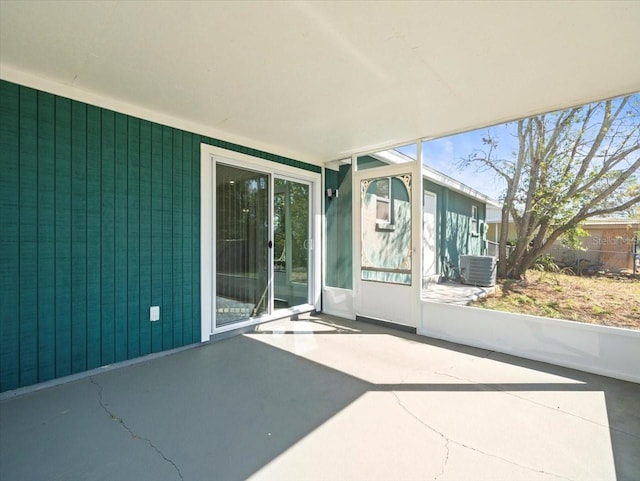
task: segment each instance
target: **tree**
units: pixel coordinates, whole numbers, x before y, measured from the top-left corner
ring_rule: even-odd
[[[502,212],[502,227],[499,245],[499,277],[521,278],[536,259],[548,252],[553,242],[560,238],[575,239],[582,223],[588,218],[637,209],[640,199],[640,93],[635,95],[591,104],[552,113],[530,117],[511,124],[517,138],[517,151],[508,157],[500,157],[498,151],[499,140],[490,130],[482,140],[483,147],[462,160],[462,165],[475,165],[479,170],[490,169],[506,183]],[[517,235],[514,248],[508,259],[506,255],[509,219],[515,223]]]

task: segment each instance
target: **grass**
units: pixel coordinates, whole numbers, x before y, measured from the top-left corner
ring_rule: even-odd
[[[625,328],[640,329],[640,280],[627,277],[581,277],[558,273],[532,271],[528,272],[525,281],[504,280],[499,282],[495,293],[473,303],[476,307],[535,315]]]

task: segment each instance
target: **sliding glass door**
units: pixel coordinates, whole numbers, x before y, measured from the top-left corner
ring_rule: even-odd
[[[216,287],[215,310],[216,323],[218,327],[255,317],[269,312],[270,302],[270,259],[269,250],[271,240],[269,216],[270,210],[270,178],[268,174],[217,163],[216,168],[216,219],[215,223],[216,261]]]
[[[309,194],[310,188],[308,184],[282,178],[274,178],[273,210],[274,214],[273,222],[274,260],[273,266],[274,302],[274,309],[287,308],[309,302],[309,251],[311,240],[309,234]]]
[[[215,324],[218,328],[260,317],[281,309],[287,309],[309,303],[310,227],[310,185],[311,184],[219,162],[216,163],[215,226]]]

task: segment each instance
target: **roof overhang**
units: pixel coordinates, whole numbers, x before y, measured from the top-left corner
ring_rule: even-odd
[[[120,1],[0,1],[0,74],[2,78],[178,127],[316,163],[344,158],[358,152],[378,150],[406,141],[442,136],[560,108],[640,90],[640,62],[635,61],[640,40],[640,2],[276,2],[170,1],[160,2]]]
[[[496,208],[501,208],[501,204],[496,200],[440,172],[425,165],[423,165],[422,170],[423,178],[431,181],[437,184],[476,200],[490,207]]]
[[[424,164],[422,167],[422,177],[438,185],[442,186],[494,208],[500,208],[501,204],[496,200],[445,174]],[[385,163],[390,165],[407,163],[415,160],[407,155],[394,149],[390,149],[368,155]]]

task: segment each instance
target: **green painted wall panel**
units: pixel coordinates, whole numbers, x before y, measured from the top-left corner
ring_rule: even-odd
[[[161,318],[160,323],[162,327],[162,350],[173,348],[173,224],[172,220],[173,206],[173,143],[172,129],[163,125],[162,132],[162,217],[161,221],[162,229],[162,270],[163,274],[161,283],[162,295]]]
[[[112,111],[102,111],[101,136],[101,283],[101,364],[109,364],[114,362],[115,358],[115,253],[115,117]]]
[[[139,309],[140,335],[140,355],[150,354],[151,350],[151,325],[149,321],[149,308],[152,304],[151,289],[152,280],[151,267],[151,248],[152,244],[151,229],[151,181],[152,177],[151,166],[151,123],[144,121],[140,121],[140,197],[139,201],[140,211],[139,255],[140,275],[140,304]]]
[[[472,205],[475,205],[478,209],[479,222],[483,223],[486,217],[486,206],[480,202],[427,180],[423,180],[423,188],[437,194],[437,212],[439,237],[438,242],[438,251],[439,259],[438,272],[441,272],[443,262],[451,262],[454,266],[458,267],[460,255],[484,255],[483,249],[485,237],[482,229],[479,235],[475,236],[470,233]]]
[[[55,283],[55,300],[54,304],[55,316],[55,378],[71,374],[71,102],[67,98],[55,97],[55,179],[54,183],[55,217],[54,243],[55,259],[54,267]]]
[[[87,370],[87,200],[87,109],[85,104],[73,101],[71,108],[71,212],[71,372],[75,373]]]
[[[20,374],[19,367],[21,363],[19,347],[20,337],[18,319],[20,313],[19,278],[19,191],[20,181],[19,120],[20,111],[19,92],[14,85],[2,83],[0,87],[0,173],[0,227],[2,234],[0,238],[0,262],[3,267],[0,271],[0,390],[14,389],[20,385]]]
[[[38,158],[37,139],[38,95],[36,91],[31,89],[21,89],[19,97],[20,107],[19,156],[20,160],[19,211],[20,226],[19,239],[20,265],[19,269],[20,311],[20,339],[19,343],[20,359],[20,385],[38,382],[38,339],[33,332],[37,332],[38,320],[38,303],[33,301],[38,297],[38,233],[37,229],[38,209]]]
[[[55,224],[55,96],[39,91],[38,98],[38,313],[38,381],[45,381],[55,377]]]
[[[338,238],[338,205],[336,197],[330,198],[323,196],[325,204],[326,238],[326,271],[325,282],[327,286],[339,287],[337,264],[337,258],[339,251]],[[329,169],[325,169],[325,188],[334,190],[338,188],[338,171]]]
[[[114,260],[115,264],[114,273],[114,358],[117,363],[127,359],[127,326],[128,262],[127,242],[128,238],[128,215],[127,204],[128,190],[127,155],[127,118],[124,114],[115,113],[115,164],[114,179],[115,185],[114,208]]]
[[[200,143],[204,141],[210,144],[319,173],[320,167],[215,139],[211,139],[0,80],[0,230],[0,258],[3,268],[0,272],[0,392],[178,346],[200,341]],[[161,306],[161,321],[149,323],[149,306]]]
[[[172,207],[172,265],[173,273],[172,277],[173,328],[172,337],[173,347],[178,347],[184,345],[183,338],[183,294],[182,290],[183,280],[183,256],[182,243],[183,239],[182,235],[183,221],[183,191],[182,187],[183,161],[183,131],[173,130],[173,151],[172,156],[173,160],[172,179],[173,190]]]
[[[129,118],[127,128],[127,203],[126,207],[127,217],[127,292],[126,300],[127,312],[127,332],[126,336],[127,358],[133,358],[140,355],[140,327],[141,322],[140,301],[140,163],[140,120],[133,118]]]
[[[87,106],[87,184],[86,188],[87,202],[87,279],[86,283],[87,295],[87,342],[86,347],[87,369],[92,369],[102,365],[102,343],[101,339],[102,331],[101,323],[102,303],[102,259],[101,255],[102,241],[102,195],[101,188],[102,180],[102,162],[101,158],[102,148],[102,119],[101,110],[92,106]]]
[[[327,265],[326,284],[330,286],[348,289],[352,289],[352,266],[353,262],[352,251],[352,220],[353,208],[352,204],[351,165],[341,165],[338,171],[325,170],[325,180],[327,188],[331,187],[339,191],[338,197],[326,202],[327,244],[326,261]]]
[[[162,233],[163,201],[162,183],[163,173],[163,159],[162,126],[153,123],[151,131],[151,306],[161,306],[160,317],[161,321],[151,323],[151,352],[157,352],[162,350],[162,322],[164,314],[162,291],[163,267],[162,257],[163,253],[162,248],[163,244]]]
[[[200,291],[200,144],[202,140],[199,135],[193,135],[192,142],[192,174],[191,178],[192,200],[192,230],[193,234],[191,240],[192,264],[191,278],[193,295],[192,302],[193,319],[200,320],[201,316]],[[199,324],[193,323],[193,337],[192,342],[199,342],[201,337]]]
[[[182,156],[182,200],[183,204],[182,229],[182,281],[180,285],[182,288],[182,308],[183,306],[182,338],[185,345],[193,341],[193,335],[194,327],[192,322],[185,322],[193,317],[192,300],[194,294],[192,279],[193,261],[191,240],[194,234],[192,218],[193,212],[193,196],[189,194],[192,192],[192,164],[194,157],[198,158],[199,148],[194,155],[192,148],[192,134],[186,132],[183,134],[182,145],[183,149]]]

